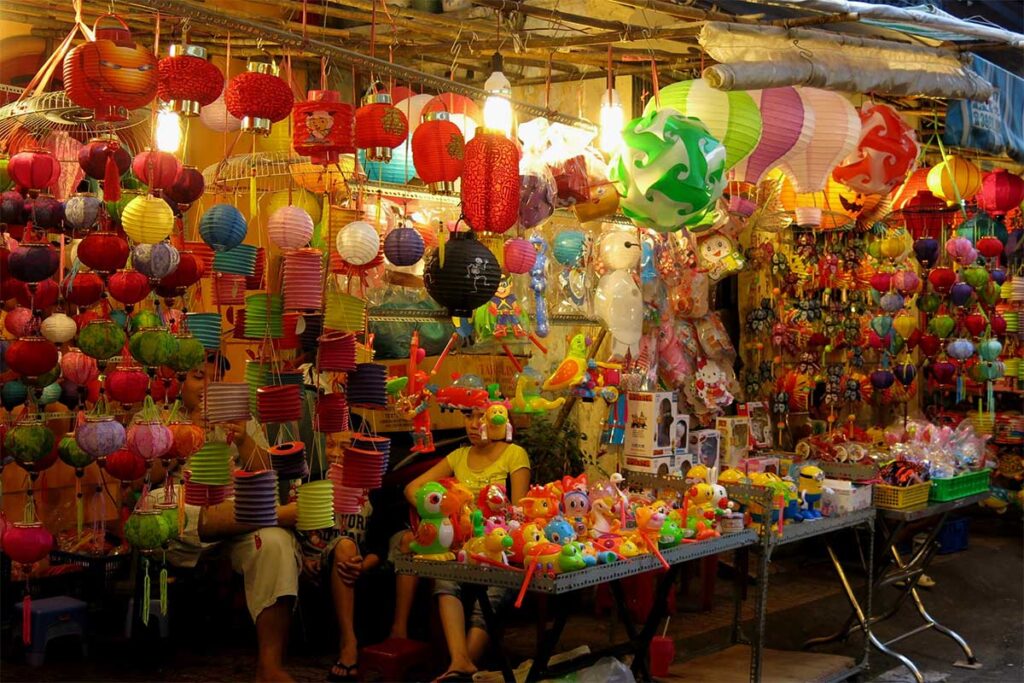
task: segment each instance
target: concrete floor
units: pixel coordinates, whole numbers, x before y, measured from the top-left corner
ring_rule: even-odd
[[[951,640],[931,631],[900,642],[896,648],[913,659],[927,673],[929,682],[1024,681],[1024,554],[1020,518],[998,517],[980,511],[972,521],[970,546],[966,551],[938,557],[929,572],[938,585],[922,594],[931,615],[957,630],[970,643],[984,668],[974,671],[955,668],[951,664],[962,655]],[[18,659],[15,648],[4,642],[0,681],[39,681],[62,680],[101,681],[250,681],[253,673],[253,633],[243,627],[204,647],[168,647],[155,640],[144,644],[102,640],[94,644],[88,659],[83,660],[72,647],[55,647],[43,668],[31,669]],[[805,639],[838,628],[848,613],[848,604],[820,547],[812,541],[790,555],[775,558],[770,581],[767,646],[778,649],[797,649]],[[718,579],[714,606],[710,612],[687,611],[694,599],[679,598],[680,611],[671,620],[668,633],[676,639],[679,660],[728,641],[732,607],[730,581]],[[622,628],[609,616],[594,616],[590,598],[576,608],[559,646],[566,650],[584,644],[596,647],[622,638]],[[334,632],[330,624],[313,624],[316,645],[293,642],[287,665],[298,681],[321,681],[334,658],[329,646]],[[532,615],[518,615],[507,634],[506,645],[514,660],[532,656],[535,628]],[[888,683],[911,681],[896,660],[872,652],[871,672],[865,679]],[[876,628],[884,639],[921,623],[909,605],[895,618]],[[817,651],[858,657],[862,650],[862,639],[857,634],[846,643],[836,643]],[[854,583],[861,584],[864,578],[851,567]],[[850,541],[836,541],[836,547],[850,549]],[[753,613],[748,599],[743,613],[749,618]],[[892,595],[876,595],[876,606]]]

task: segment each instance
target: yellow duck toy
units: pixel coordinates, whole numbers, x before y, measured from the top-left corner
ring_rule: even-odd
[[[583,334],[577,334],[572,338],[566,355],[552,375],[546,379],[542,386],[544,391],[558,391],[572,387],[580,383],[587,369],[587,348],[586,339]]]
[[[509,564],[508,552],[513,544],[513,539],[503,527],[495,527],[483,535],[473,537],[464,544],[458,556],[459,562],[481,564],[488,564],[504,566]]]

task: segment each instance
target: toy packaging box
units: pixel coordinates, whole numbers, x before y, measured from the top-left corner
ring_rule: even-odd
[[[680,422],[679,417],[677,396],[676,392],[627,392],[627,420],[624,449],[625,456],[651,457],[675,455],[680,442],[677,433],[680,424],[684,425],[685,433],[689,431],[689,419]],[[682,443],[686,443],[684,435]]]
[[[719,466],[719,459],[721,436],[717,430],[711,429],[692,430],[689,437],[690,449],[692,456],[692,465],[703,464],[710,469]]]
[[[822,515],[827,516],[833,516],[846,514],[869,507],[872,502],[872,488],[871,484],[861,485],[846,480],[826,479],[822,483],[823,488],[822,501]]]
[[[721,437],[720,455],[723,466],[737,467],[741,460],[745,459],[749,451],[751,430],[749,417],[717,417],[716,422],[716,428]]]

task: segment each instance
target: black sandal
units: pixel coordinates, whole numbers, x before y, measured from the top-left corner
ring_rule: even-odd
[[[348,665],[343,664],[340,658],[329,671],[326,680],[339,683],[349,681],[354,681],[358,680],[358,662]],[[335,669],[344,672],[340,674],[335,673]]]

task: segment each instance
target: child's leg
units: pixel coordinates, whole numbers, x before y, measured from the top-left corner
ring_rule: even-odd
[[[464,607],[461,597],[461,585],[450,581],[436,580],[434,592],[438,599],[439,612],[443,630],[449,650],[450,662],[447,672],[460,672],[470,674],[476,672],[477,668],[470,655],[467,638]]]
[[[396,574],[396,601],[394,619],[390,636],[397,638],[408,638],[408,623],[413,606],[418,582],[418,577],[411,575]],[[392,540],[392,550],[405,554],[410,552],[409,545],[413,538],[413,534],[407,530],[395,535]]]
[[[332,596],[340,632],[339,656],[338,661],[345,666],[350,666],[355,664],[358,658],[358,643],[354,628],[354,585],[346,584],[342,579],[338,569],[345,562],[360,555],[359,549],[350,538],[342,537],[334,548],[331,565],[331,582]]]

